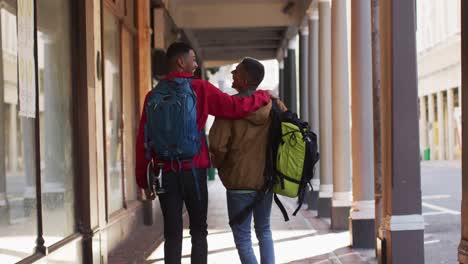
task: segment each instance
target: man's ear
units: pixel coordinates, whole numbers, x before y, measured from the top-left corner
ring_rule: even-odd
[[[185,67],[185,61],[183,57],[184,56],[179,56],[176,60],[176,65],[180,68],[184,69]]]

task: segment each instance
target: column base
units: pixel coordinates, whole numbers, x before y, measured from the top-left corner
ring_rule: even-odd
[[[319,197],[318,199],[317,208],[318,214],[317,212],[318,217],[323,218],[330,218],[331,216],[331,206],[332,198],[330,197]]]
[[[351,206],[333,206],[331,209],[331,229],[334,230],[349,230],[349,219]]]
[[[356,248],[374,249],[376,245],[375,224],[375,219],[355,219],[349,218],[349,222],[352,246]]]
[[[384,263],[406,263],[423,264],[425,259],[424,258],[424,220],[422,216],[423,215],[416,214],[412,215],[387,215],[384,219],[384,223],[382,232],[385,232],[385,254]]]
[[[468,240],[461,239],[460,243],[458,247],[458,261],[463,264],[467,264],[468,262]]]
[[[387,231],[386,254],[386,263],[405,263],[424,264],[424,230],[406,230],[404,231]],[[407,246],[411,244],[411,247]]]

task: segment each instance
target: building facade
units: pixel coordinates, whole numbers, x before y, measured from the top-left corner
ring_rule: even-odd
[[[418,92],[419,99],[420,137],[421,158],[433,160],[447,160],[460,159],[461,155],[461,66],[460,1],[456,0],[428,0],[426,1],[417,1],[417,38],[418,60],[418,79],[419,83]]]

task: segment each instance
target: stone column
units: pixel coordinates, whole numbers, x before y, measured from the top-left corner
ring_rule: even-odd
[[[331,217],[331,203],[333,191],[333,166],[332,161],[333,157],[332,152],[332,109],[331,86],[331,16],[330,1],[323,0],[319,2],[319,15],[320,19],[319,32],[319,89],[320,125],[319,140],[320,144],[319,148],[320,152],[320,187],[318,205],[318,217]]]
[[[279,76],[278,93],[278,97],[282,100],[284,100],[283,95],[284,97],[284,59],[280,60],[278,60],[279,70]]]
[[[441,160],[445,160],[445,121],[444,112],[445,108],[444,101],[444,96],[442,91],[437,92],[437,112],[438,134],[438,159]]]
[[[468,151],[468,137],[468,96],[461,95],[462,126],[462,145],[462,192],[461,215],[461,238],[458,250],[458,261],[464,264],[468,263],[468,171],[467,167],[468,161],[468,156],[466,151]],[[461,86],[459,89],[459,93],[462,91],[461,87],[465,87],[468,86],[468,1],[461,1],[461,66],[462,70],[461,77]]]
[[[380,21],[381,39],[380,43],[381,61],[381,81],[382,103],[381,107],[382,119],[382,132],[384,192],[384,212],[385,216],[383,232],[385,233],[385,260],[380,253],[379,263],[424,263],[424,220],[422,216],[421,201],[421,180],[420,173],[417,102],[417,65],[415,15],[415,0],[388,0],[380,2]]]
[[[309,94],[308,81],[308,74],[309,70],[308,59],[309,47],[308,43],[309,39],[309,30],[308,26],[305,26],[300,29],[299,50],[300,49],[299,53],[300,81],[300,86],[299,84],[300,92],[300,118],[305,121],[308,121],[308,114],[309,116],[308,107],[309,103],[308,98],[309,100],[308,92]]]
[[[380,0],[371,0],[372,32],[372,59],[373,67],[372,65],[373,83],[373,115],[374,131],[373,135],[374,143],[374,183],[375,217],[375,227],[374,232],[378,235],[377,240],[381,239],[379,230],[383,227],[383,187],[382,164],[382,121],[380,109],[381,107],[381,99],[382,95],[381,91],[380,56],[380,28],[379,24],[380,20],[379,6]],[[378,255],[378,250],[376,246],[376,255]]]
[[[419,99],[420,119],[420,123],[419,121],[420,127],[420,153],[421,157],[424,157],[424,153],[425,149],[427,149],[428,145],[427,128],[427,112],[426,97],[422,95]]]
[[[5,115],[4,84],[3,58],[2,33],[2,16],[0,12],[0,147],[0,203],[0,207],[7,205],[6,198],[6,168],[5,159],[6,155],[5,150],[5,134],[6,128]]]
[[[65,79],[67,74],[60,69],[61,62],[60,53],[61,48],[57,40],[52,37],[44,43],[44,62],[47,67],[44,67],[43,78],[44,114],[44,128],[43,128],[45,144],[40,147],[44,148],[45,157],[43,159],[45,162],[45,178],[43,192],[49,191],[49,186],[63,187],[65,179],[65,134],[66,129],[64,123],[66,112],[64,106],[66,98],[62,96],[68,84]]]
[[[371,16],[371,2],[367,0],[353,0],[351,3],[351,60],[353,64],[351,71],[352,93],[352,147],[353,203],[350,221],[352,240],[353,247],[362,248],[375,248],[375,217],[374,184],[374,151],[373,128],[372,53]]]
[[[35,131],[35,120],[30,118],[20,117],[21,125],[22,151],[23,151],[22,155],[24,170],[24,175],[26,179],[26,187],[24,195],[25,198],[34,199],[36,198],[36,154]]]
[[[447,159],[449,160],[453,160],[454,158],[454,143],[455,145],[454,137],[455,133],[454,126],[455,119],[454,121],[454,89],[448,89],[447,92],[447,134],[448,132],[447,139]]]
[[[284,64],[284,68],[283,73],[284,71],[283,79],[283,83],[282,98],[281,98],[284,103],[288,108],[290,107],[289,103],[290,99],[290,86],[289,88],[290,82],[290,62],[288,59],[288,48],[284,49],[284,61],[283,59]]]
[[[308,95],[309,97],[308,101],[309,123],[313,132],[319,136],[319,64],[319,55],[318,51],[319,39],[319,27],[318,10],[314,9],[311,14],[309,21],[309,64],[308,85],[309,91]],[[312,180],[313,191],[310,200],[309,209],[316,210],[318,200],[320,184],[320,162],[316,166],[314,177]]]
[[[349,113],[350,109],[349,100],[349,80],[348,51],[347,26],[347,13],[346,0],[333,0],[331,16],[332,48],[332,128],[332,132],[333,138],[332,142],[333,150],[333,193],[331,217],[331,228],[337,230],[347,230],[349,227],[349,216],[351,205],[351,169],[350,126]]]
[[[288,77],[286,84],[285,91],[288,95],[287,106],[290,110],[297,113],[298,112],[297,103],[297,92],[296,69],[296,53],[295,49],[296,43],[296,37],[289,40],[287,61],[288,61],[286,69]]]
[[[10,142],[9,143],[9,165],[8,163],[9,168],[13,173],[17,172],[18,168],[18,157],[19,159],[18,150],[18,135],[17,108],[16,110],[17,106],[16,104],[11,104],[9,108],[10,116],[10,125],[9,129],[10,133],[9,138]]]
[[[435,161],[435,146],[434,142],[435,136],[435,127],[434,129],[435,123],[435,110],[434,95],[429,93],[428,98],[428,111],[429,125],[428,136],[429,140],[429,144],[428,144],[430,149],[431,155],[430,159]]]

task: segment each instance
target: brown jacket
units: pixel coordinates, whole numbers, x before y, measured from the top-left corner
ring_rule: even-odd
[[[259,190],[263,187],[265,179],[264,173],[269,127],[271,122],[270,117],[270,113],[272,102],[243,119],[238,120],[216,119],[210,131],[209,140],[210,150],[214,166],[218,168],[219,175],[225,187],[231,190]],[[276,101],[282,111],[287,109],[278,99]]]

